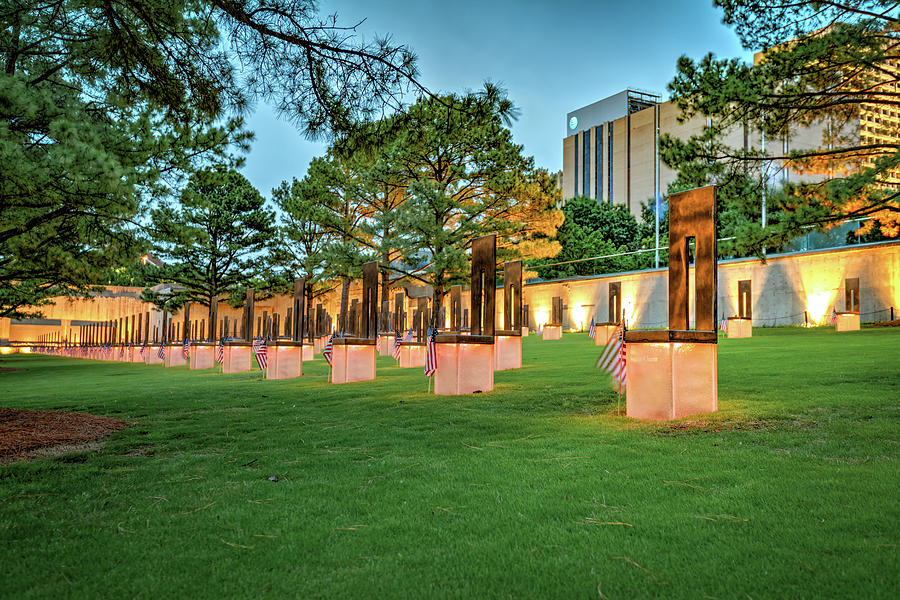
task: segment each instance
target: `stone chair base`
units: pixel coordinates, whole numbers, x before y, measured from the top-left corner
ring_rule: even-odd
[[[542,339],[546,341],[547,340],[557,340],[561,339],[562,335],[562,325],[544,325],[542,332]]]
[[[434,389],[436,395],[457,395],[492,391],[494,382],[494,336],[443,334],[436,337],[436,371],[434,377]]]
[[[626,333],[626,416],[634,418],[660,420],[670,420],[692,415],[717,411],[717,357],[716,332],[677,332],[669,331],[653,332],[631,331]]]
[[[736,338],[748,338],[752,337],[752,320],[748,318],[738,317],[733,317],[726,320],[726,334],[729,339]]]
[[[351,338],[335,338],[332,349],[332,383],[339,384],[373,380],[376,375],[376,343],[375,339]]]

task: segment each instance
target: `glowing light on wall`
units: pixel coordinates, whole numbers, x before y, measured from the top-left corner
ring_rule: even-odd
[[[845,264],[817,263],[803,266],[798,271],[802,284],[802,289],[807,295],[807,314],[808,322],[814,325],[828,325],[832,310],[837,308],[838,297],[846,274]]]
[[[541,330],[545,324],[549,321],[549,316],[550,312],[548,308],[543,307],[536,310],[534,314],[536,325],[538,330]]]
[[[634,298],[630,296],[627,296],[622,299],[622,305],[623,318],[626,324],[626,327],[631,325],[637,321],[637,313],[635,306]]]
[[[587,313],[587,305],[581,305],[573,308],[572,313],[574,323],[579,331],[585,329],[585,321]]]
[[[810,323],[817,324],[825,324],[830,315],[834,293],[830,291],[818,291],[809,294],[807,300],[807,315]]]
[[[16,348],[8,346],[3,346],[5,347],[0,347],[0,355],[5,355],[12,354],[16,352]]]

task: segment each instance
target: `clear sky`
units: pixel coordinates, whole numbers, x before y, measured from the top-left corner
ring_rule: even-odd
[[[534,156],[537,165],[555,171],[562,169],[562,140],[565,130],[566,113],[631,87],[666,95],[666,85],[674,76],[676,59],[683,54],[696,59],[711,51],[719,56],[750,58],[731,29],[722,24],[720,11],[712,7],[712,0],[635,0],[631,2],[608,0],[443,0],[325,0],[320,2],[320,14],[336,13],[344,25],[367,19],[358,30],[365,37],[390,34],[395,42],[408,45],[418,56],[421,83],[436,92],[478,90],[486,80],[501,84],[522,113],[512,128],[515,141],[524,145],[525,154]],[[257,134],[243,172],[266,197],[280,181],[303,176],[311,159],[324,153],[325,145],[305,140],[292,125],[278,119],[270,108],[260,104],[247,124]]]

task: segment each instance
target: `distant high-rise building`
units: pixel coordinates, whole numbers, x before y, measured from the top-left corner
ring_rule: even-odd
[[[697,116],[679,123],[680,111],[673,102],[661,102],[658,95],[630,89],[619,93],[566,114],[566,132],[563,142],[562,202],[582,194],[599,201],[625,205],[632,214],[640,218],[642,203],[666,194],[668,186],[675,180],[677,173],[659,162],[658,143],[661,133],[684,139],[699,134],[712,117]],[[823,140],[831,124],[824,120],[808,127],[796,127],[787,134],[773,139],[747,127],[733,127],[723,141],[728,147],[749,149],[765,147],[767,154],[774,157],[788,155],[792,149],[824,147]],[[900,139],[900,112],[892,107],[862,104],[855,118],[841,124],[840,137],[866,144],[897,144]],[[762,169],[772,185],[791,180],[817,181],[827,179],[831,173],[797,173],[773,160]],[[900,173],[895,170],[886,174],[883,185],[900,186]],[[871,166],[872,160],[862,160],[860,166]]]

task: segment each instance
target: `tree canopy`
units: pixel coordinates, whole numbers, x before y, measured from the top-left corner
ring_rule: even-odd
[[[156,282],[173,282],[181,288],[183,301],[199,302],[209,308],[210,332],[214,331],[216,307],[221,296],[249,283],[265,266],[262,255],[274,235],[275,213],[265,207],[265,200],[243,175],[231,169],[218,168],[199,171],[192,176],[181,196],[178,205],[165,204],[153,210],[151,235],[155,254],[164,261],[156,276]],[[145,290],[145,299],[153,300],[153,290]]]
[[[405,125],[385,146],[381,162],[394,181],[404,181],[405,199],[396,209],[396,228],[393,245],[397,248],[408,276],[432,285],[434,305],[439,306],[449,286],[463,278],[469,271],[468,246],[474,237],[496,232],[498,238],[498,260],[554,256],[560,248],[551,237],[562,220],[562,215],[555,208],[559,193],[545,170],[535,167],[532,158],[524,155],[521,146],[514,143],[505,122],[513,112],[513,105],[499,89],[488,85],[482,93],[425,98],[410,107],[404,116]],[[432,316],[437,322],[437,310]]]
[[[107,2],[10,0],[0,5],[0,159],[4,166],[0,188],[0,316],[23,316],[50,296],[89,290],[109,269],[136,259],[141,248],[136,235],[149,202],[175,196],[191,172],[227,158],[229,151],[246,150],[250,135],[242,129],[241,112],[258,99],[268,100],[303,131],[314,137],[349,128],[357,121],[379,117],[383,110],[400,108],[402,91],[417,84],[414,55],[406,48],[381,38],[367,43],[333,17],[319,18],[314,0],[111,0]]]
[[[358,276],[363,261],[376,260],[394,277],[382,279],[382,297],[391,283],[401,280],[432,285],[437,305],[451,284],[462,281],[469,269],[468,246],[472,238],[489,233],[498,233],[498,258],[553,256],[560,247],[552,237],[563,216],[554,208],[559,194],[546,171],[534,166],[533,159],[522,154],[522,147],[513,143],[507,124],[517,111],[501,89],[487,84],[482,92],[462,95],[424,96],[403,111],[342,136],[331,147],[327,155],[314,160],[297,193],[320,208],[303,210],[334,236],[324,252],[339,277]]]
[[[713,0],[723,11],[723,22],[734,27],[746,49],[764,50],[754,65],[709,55],[697,61],[682,56],[669,88],[685,119],[700,115],[710,115],[710,123],[700,134],[683,141],[665,135],[661,141],[663,162],[685,174],[682,187],[713,182],[723,186],[721,197],[736,224],[740,250],[761,253],[766,246],[781,246],[809,225],[823,229],[851,218],[872,217],[862,233],[877,225],[885,236],[900,235],[900,205],[897,187],[900,182],[900,144],[897,133],[900,110],[900,3],[888,0],[850,0],[815,2]],[[746,148],[731,148],[725,141],[728,134],[741,129],[777,141],[778,150],[753,143]],[[807,147],[787,147],[781,141],[811,130],[822,130],[819,141]],[[781,164],[796,175],[776,186],[769,168]],[[771,215],[763,230],[759,206],[765,197]]]
[[[582,195],[568,200],[563,208],[564,222],[556,231],[555,238],[561,246],[560,252],[553,258],[530,261],[530,268],[543,279],[550,279],[643,269],[654,266],[654,254],[649,252],[634,254],[636,250],[654,248],[654,224],[651,206],[644,207],[644,221],[640,222],[628,211],[627,206],[603,202]],[[665,220],[661,224],[661,243],[665,245]],[[608,257],[596,260],[582,260],[600,256]]]

